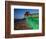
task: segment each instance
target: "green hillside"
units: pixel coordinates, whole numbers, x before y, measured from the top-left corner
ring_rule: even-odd
[[[27,27],[34,29],[39,29],[39,20],[38,16],[33,16],[35,17],[31,16],[27,16],[26,19],[26,23]]]

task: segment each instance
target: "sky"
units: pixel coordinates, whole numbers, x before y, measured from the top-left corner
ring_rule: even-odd
[[[30,14],[35,13],[39,13],[39,10],[37,9],[14,9],[14,18],[19,19],[25,18],[24,17],[24,15],[27,10]]]

